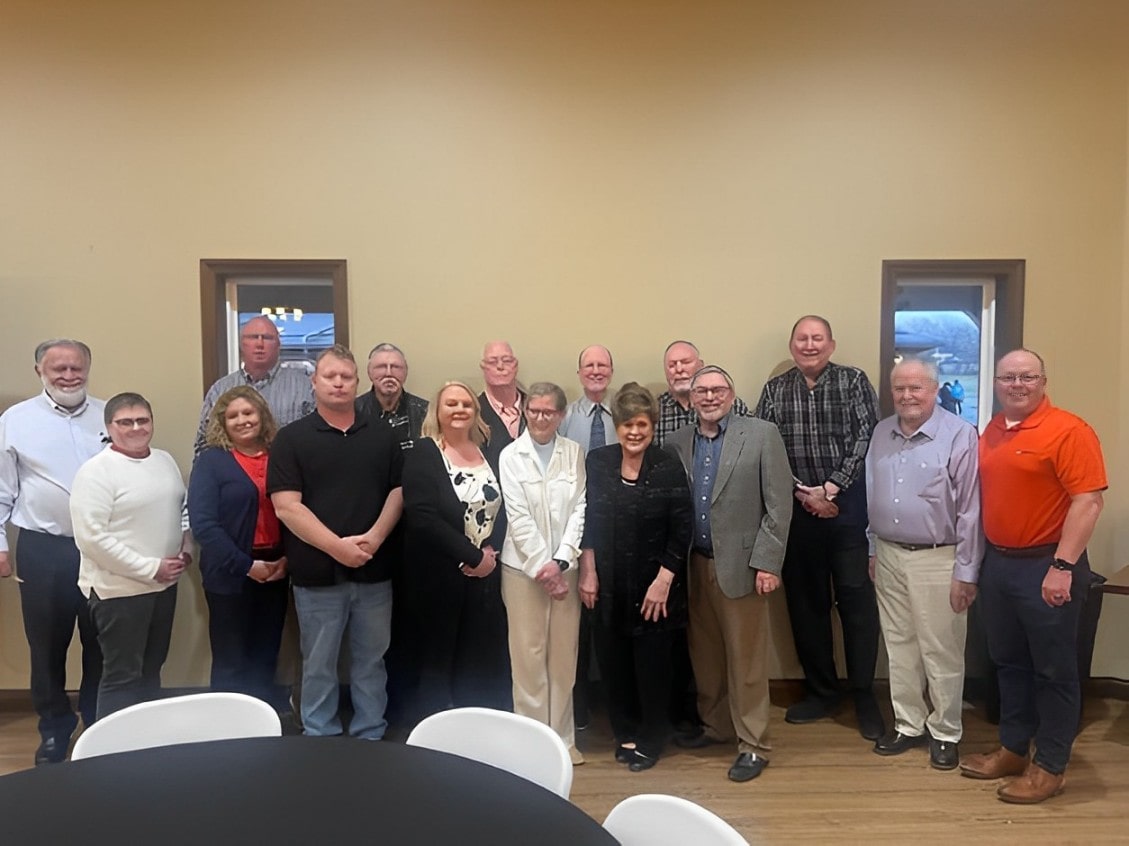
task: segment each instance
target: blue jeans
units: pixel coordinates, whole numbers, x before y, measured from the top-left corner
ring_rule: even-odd
[[[384,658],[390,639],[392,600],[391,581],[374,583],[346,583],[321,587],[294,587],[303,663],[301,714],[305,734],[309,736],[341,735],[342,727],[338,712],[339,686],[337,664],[342,640],[348,635],[350,651],[350,682],[354,714],[349,727],[350,735],[365,739],[381,739],[386,729],[387,679]]]
[[[1025,757],[1033,740],[1036,746],[1035,763],[1050,773],[1059,774],[1066,769],[1079,720],[1081,701],[1077,662],[1077,633],[1079,616],[1088,594],[1090,580],[1087,554],[1083,553],[1072,569],[1071,601],[1059,607],[1048,606],[1041,597],[1041,586],[1053,556],[1047,555],[1035,558],[1009,558],[1001,555],[989,545],[981,572],[979,587],[989,651],[998,671],[1001,711],[999,733],[1002,747]]]

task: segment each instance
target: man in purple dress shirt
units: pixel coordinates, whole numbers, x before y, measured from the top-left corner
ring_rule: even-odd
[[[978,473],[978,433],[973,426],[937,405],[939,385],[934,365],[909,358],[895,366],[890,377],[896,414],[879,422],[873,431],[866,462],[871,577],[875,584],[881,624],[889,658],[891,699],[895,720],[893,730],[875,742],[874,752],[889,757],[928,743],[932,767],[945,771],[958,767],[967,610],[974,599],[984,543],[981,527]]]

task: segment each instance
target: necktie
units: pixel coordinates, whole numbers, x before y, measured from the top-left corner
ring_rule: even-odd
[[[592,419],[589,446],[589,450],[600,448],[606,445],[605,431],[602,419],[603,410],[601,405],[597,404],[594,407],[591,415]]]

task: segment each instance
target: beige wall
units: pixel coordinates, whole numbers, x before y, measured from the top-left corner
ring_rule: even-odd
[[[1092,553],[1107,573],[1129,563],[1128,502],[1117,486],[1129,459],[1126,327],[1129,70],[1129,13],[1122,2],[929,2],[559,2],[170,2],[6,0],[0,13],[0,224],[0,407],[36,391],[29,350],[44,336],[79,335],[95,347],[94,391],[141,390],[157,407],[157,443],[187,463],[200,394],[198,261],[202,258],[347,258],[353,336],[358,349],[391,338],[409,352],[412,390],[428,395],[446,377],[479,381],[476,362],[483,339],[502,334],[513,340],[525,379],[555,378],[575,393],[574,354],[592,340],[612,346],[619,380],[661,382],[660,349],[674,336],[696,338],[708,359],[728,365],[749,400],[785,354],[785,332],[797,314],[818,310],[834,321],[841,359],[878,374],[879,266],[887,258],[1022,258],[1027,260],[1026,340],[1050,362],[1052,397],[1090,420],[1103,439],[1114,484]],[[167,684],[199,682],[207,673],[204,609],[198,588],[184,591]],[[26,686],[26,657],[14,584],[0,584],[0,687]],[[780,603],[776,608],[777,675],[797,673]],[[1129,658],[1103,646],[1097,672],[1129,677]],[[1129,623],[1111,601],[1102,638],[1123,643]]]

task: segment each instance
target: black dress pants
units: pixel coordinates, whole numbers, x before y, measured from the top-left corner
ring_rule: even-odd
[[[656,757],[661,753],[670,732],[669,709],[672,680],[672,659],[675,630],[658,630],[636,635],[626,634],[617,626],[597,621],[593,627],[597,656],[606,688],[609,719],[617,743],[635,742],[639,751],[647,756]]]
[[[782,573],[795,647],[803,669],[809,694],[822,699],[833,699],[841,693],[834,660],[831,610],[837,608],[843,632],[848,685],[852,693],[865,693],[871,691],[874,678],[880,627],[874,588],[868,573],[868,548],[864,527],[818,518],[805,511],[796,503]]]
[[[274,682],[283,627],[288,603],[288,586],[285,580],[261,583],[248,579],[241,592],[234,594],[205,593],[209,611],[209,636],[212,654],[211,685],[212,690],[245,693],[274,705],[279,696]]]
[[[512,683],[509,654],[507,616],[500,589],[500,571],[497,567],[487,578],[471,578],[452,567],[431,581],[427,595],[412,598],[422,610],[419,619],[422,660],[414,717],[421,717],[452,707],[478,706],[512,711]]]
[[[97,629],[104,660],[102,676],[98,694],[98,719],[129,706],[158,698],[160,693],[160,673],[169,649],[176,603],[177,585],[173,585],[158,592],[101,600],[92,589],[89,601],[91,616]]]
[[[44,739],[52,737],[69,738],[77,726],[77,718],[66,692],[66,664],[67,654],[77,622],[82,648],[82,675],[79,688],[79,710],[87,727],[96,720],[97,692],[102,670],[102,655],[85,598],[77,587],[79,554],[73,538],[20,529],[15,553],[19,568],[21,604],[25,632],[29,647],[31,676],[30,683],[33,704],[39,717],[38,730]]]

